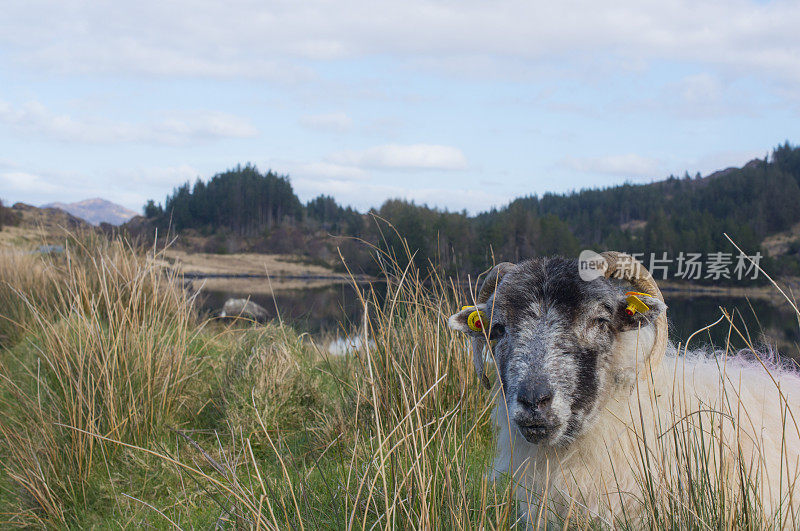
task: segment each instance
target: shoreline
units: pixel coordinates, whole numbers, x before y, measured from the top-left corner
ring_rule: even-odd
[[[680,297],[725,297],[748,298],[763,300],[775,303],[787,303],[785,299],[772,283],[761,286],[740,287],[736,286],[696,285],[686,282],[660,281],[659,286],[665,297],[669,295]],[[793,301],[797,305],[796,297],[800,290],[800,279],[791,277],[777,279],[776,282]]]
[[[271,292],[275,290],[294,290],[340,284],[382,282],[382,279],[367,275],[353,275],[337,272],[328,266],[306,263],[298,256],[251,253],[220,255],[208,253],[191,253],[170,250],[165,253],[165,266],[180,270],[184,278],[190,282],[206,281],[210,289],[246,292],[255,288],[260,292]],[[657,280],[659,286],[666,297],[726,297],[749,298],[768,301],[774,304],[785,304],[786,300],[772,284],[757,286],[697,285],[689,281]],[[800,277],[787,277],[775,280],[791,299],[800,292]],[[262,284],[272,284],[270,288]]]

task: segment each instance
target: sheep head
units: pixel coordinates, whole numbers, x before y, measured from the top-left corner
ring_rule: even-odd
[[[559,257],[530,259],[517,264],[504,263],[497,266],[488,274],[475,300],[476,307],[468,307],[450,317],[448,323],[451,328],[465,332],[471,337],[478,375],[486,386],[488,380],[483,372],[483,346],[491,344],[510,420],[529,442],[551,446],[566,446],[589,427],[607,399],[623,384],[629,388],[635,379],[625,375],[641,373],[646,366],[659,360],[666,347],[666,306],[660,291],[649,273],[638,261],[621,253],[610,252],[602,254],[606,264],[605,273],[590,281],[581,280],[577,261]],[[640,297],[648,309],[629,314],[627,293],[631,284],[636,290],[650,295]],[[470,328],[468,318],[474,311],[484,312],[481,330]],[[638,353],[622,347],[631,344],[639,345]]]

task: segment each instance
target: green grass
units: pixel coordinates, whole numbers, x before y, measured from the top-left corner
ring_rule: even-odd
[[[510,480],[489,481],[486,476],[495,451],[490,421],[491,396],[478,385],[463,340],[445,327],[446,316],[459,305],[454,287],[441,278],[387,260],[388,295],[381,304],[368,290],[361,293],[370,316],[367,333],[376,347],[347,357],[330,357],[311,339],[287,326],[201,322],[175,276],[158,268],[153,251],[136,250],[122,241],[82,236],[70,239],[65,256],[1,258],[0,306],[5,307],[0,367],[0,525],[46,527],[139,527],[312,529],[371,528],[504,529],[514,525],[519,516]],[[724,527],[732,521],[753,528],[771,527],[745,499],[732,509],[719,503],[719,486],[699,483],[690,494],[706,512],[687,511],[687,497],[650,493],[647,522],[618,522],[619,527]],[[706,441],[701,436],[676,444],[687,468],[696,467]],[[600,524],[574,519],[572,525],[596,527]]]
[[[421,289],[422,280],[407,271],[404,282],[393,286],[392,307],[376,309],[369,293],[363,295],[377,317],[370,334],[379,343],[371,355],[329,358],[308,338],[285,326],[227,327],[198,321],[176,278],[159,269],[152,257],[118,240],[109,242],[93,236],[70,237],[64,256],[4,257],[0,300],[9,311],[3,313],[4,346],[0,354],[0,457],[4,474],[0,486],[0,512],[5,525],[64,527],[91,525],[137,527],[143,524],[206,527],[222,519],[240,527],[339,527],[348,522],[355,526],[417,523],[439,527],[488,520],[501,527],[513,513],[509,490],[483,478],[492,453],[487,398],[476,388],[459,340],[442,325],[441,301]],[[442,506],[442,494],[448,495],[450,508]]]

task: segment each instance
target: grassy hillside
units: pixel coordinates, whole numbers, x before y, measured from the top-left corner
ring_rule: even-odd
[[[22,203],[17,203],[10,207],[0,207],[0,251],[29,251],[44,245],[58,244],[63,241],[65,230],[93,231],[88,223],[61,210],[53,208],[39,208]]]
[[[310,339],[285,326],[240,323],[229,327],[199,320],[176,275],[161,268],[161,257],[145,254],[121,240],[108,241],[91,234],[69,238],[63,255],[3,254],[0,258],[0,517],[3,527],[142,527],[307,529],[375,528],[506,529],[520,518],[509,478],[487,479],[493,448],[489,412],[492,396],[478,385],[462,338],[450,332],[443,321],[460,304],[445,278],[408,266],[409,248],[401,265],[384,259],[389,294],[381,305],[367,292],[361,292],[371,315],[366,333],[375,346],[344,357],[330,357]],[[654,528],[725,527],[742,524],[754,529],[782,527],[762,512],[750,497],[752,477],[731,477],[725,485],[703,483],[709,465],[693,458],[700,445],[712,444],[699,430],[678,455],[670,455],[642,481],[650,481],[645,521],[586,522],[576,513],[567,524],[593,527]],[[670,469],[683,466],[696,480],[687,487]],[[784,513],[789,529],[800,522]]]

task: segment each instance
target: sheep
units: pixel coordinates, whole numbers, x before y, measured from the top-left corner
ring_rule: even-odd
[[[800,516],[800,493],[792,495],[800,472],[800,429],[791,407],[800,401],[800,378],[796,371],[753,357],[680,351],[667,340],[667,306],[653,277],[639,262],[624,253],[603,252],[605,271],[592,281],[581,280],[577,261],[558,257],[529,259],[518,264],[502,263],[493,268],[484,281],[472,307],[466,307],[449,318],[449,326],[470,336],[477,376],[489,388],[482,351],[489,348],[498,373],[493,417],[497,434],[494,474],[507,473],[513,478],[522,511],[530,524],[581,515],[613,525],[619,517],[635,521],[645,515],[647,496],[666,492],[663,482],[688,486],[692,467],[674,460],[694,443],[701,461],[699,466],[724,485],[737,474],[752,480],[754,493],[768,518],[779,510]],[[625,292],[630,283],[645,306],[632,312]]]

